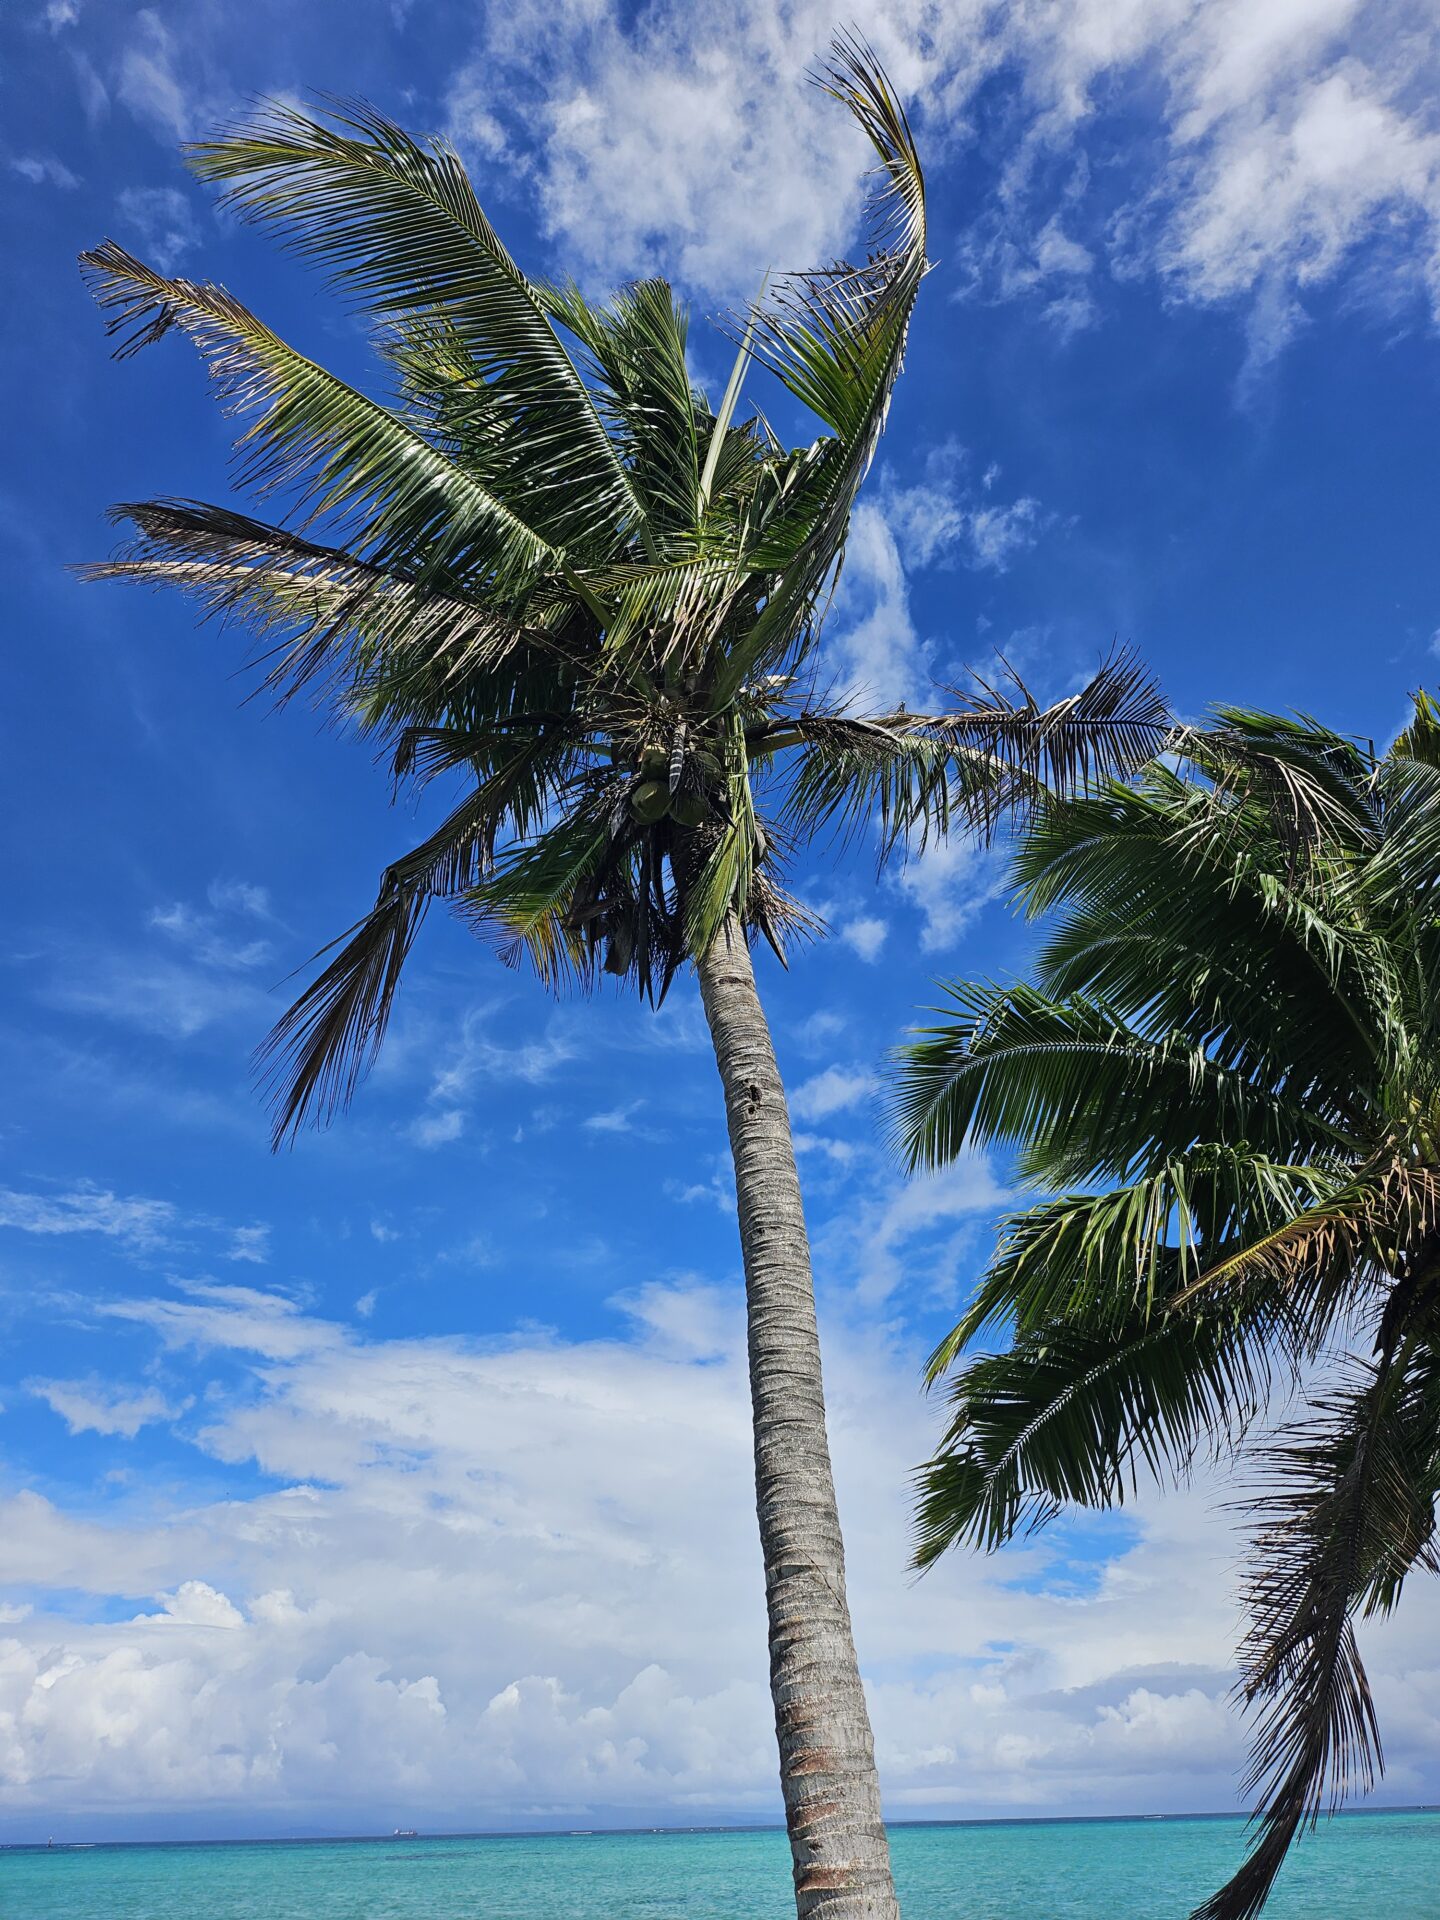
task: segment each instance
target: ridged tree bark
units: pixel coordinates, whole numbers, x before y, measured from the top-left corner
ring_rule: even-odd
[[[700,988],[723,1085],[735,1175],[745,1278],[758,1516],[765,1570],[772,1692],[798,1915],[805,1920],[898,1920],[870,1726],[846,1600],[844,1556],[827,1438],[820,1355],[808,1242],[785,1094],[744,936],[733,919],[698,961]]]

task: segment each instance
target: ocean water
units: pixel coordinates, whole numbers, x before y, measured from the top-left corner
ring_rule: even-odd
[[[0,1850],[0,1915],[5,1920],[784,1920],[793,1915],[783,1834],[757,1831],[75,1848]],[[1236,1819],[900,1827],[891,1832],[896,1875],[907,1920],[1180,1920],[1240,1862],[1245,1827]],[[1292,1858],[1266,1914],[1267,1920],[1429,1920],[1440,1914],[1440,1812],[1351,1815],[1324,1825]]]

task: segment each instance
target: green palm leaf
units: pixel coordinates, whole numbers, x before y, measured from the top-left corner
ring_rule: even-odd
[[[991,1551],[1020,1533],[1041,1527],[1070,1505],[1091,1508],[1121,1504],[1142,1473],[1154,1480],[1183,1478],[1198,1453],[1214,1453],[1238,1437],[1265,1402],[1271,1375],[1266,1318],[1258,1306],[1249,1313],[1150,1317],[1139,1311],[1117,1326],[1108,1314],[1094,1321],[1059,1319],[1023,1334],[1007,1351],[972,1361],[954,1385],[952,1420],[938,1454],[919,1472],[915,1564],[925,1569],[953,1546],[970,1544]]]
[[[1202,1443],[1228,1455],[1244,1448],[1276,1357],[1322,1384],[1264,1449],[1273,1488],[1258,1502],[1244,1693],[1258,1713],[1249,1789],[1262,1797],[1251,1858],[1195,1920],[1254,1920],[1290,1847],[1325,1804],[1371,1782],[1381,1765],[1377,1721],[1353,1634],[1354,1614],[1393,1606],[1411,1570],[1437,1571],[1433,1513],[1440,1484],[1440,1068],[1436,1064],[1440,865],[1440,709],[1421,695],[1411,725],[1385,754],[1312,721],[1222,708],[1213,726],[1177,730],[1167,759],[1135,778],[1037,806],[1013,867],[1022,904],[1051,918],[1029,982],[962,984],[898,1058],[896,1132],[912,1165],[937,1165],[977,1145],[1014,1145],[1022,1173],[1045,1197],[1007,1219],[969,1308],[932,1357],[931,1380],[950,1377],[955,1414],[943,1448],[921,1473],[918,1552],[924,1565],[957,1542],[993,1546],[1066,1506],[1118,1503],[1139,1471],[1170,1477]],[[983,1332],[1009,1340],[1004,1352],[974,1358],[968,1347]],[[1348,1351],[1374,1334],[1370,1358]]]
[[[109,332],[121,334],[120,358],[176,329],[188,334],[205,360],[223,398],[237,412],[255,415],[238,442],[240,483],[262,490],[293,489],[314,517],[331,517],[379,561],[449,579],[498,577],[518,588],[555,557],[548,541],[408,424],[291,348],[222,288],[163,277],[109,242],[81,257],[95,297],[108,316]]]
[[[509,460],[505,496],[516,512],[558,547],[612,552],[632,531],[648,539],[646,514],[617,448],[551,322],[542,297],[523,275],[486,218],[457,154],[440,140],[426,148],[365,104],[336,104],[329,124],[272,100],[249,122],[190,148],[191,165],[203,180],[228,183],[223,205],[277,227],[292,246],[330,262],[336,283],[366,302],[381,319],[394,321],[415,315],[443,319],[465,345],[473,367],[504,419]]]

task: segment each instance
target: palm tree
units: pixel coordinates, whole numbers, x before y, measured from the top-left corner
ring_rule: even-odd
[[[1015,1142],[1023,1178],[1047,1196],[1009,1218],[970,1309],[931,1359],[931,1381],[947,1376],[954,1414],[937,1456],[920,1472],[919,1565],[962,1543],[993,1549],[1069,1507],[1118,1505],[1139,1479],[1180,1477],[1205,1449],[1255,1458],[1242,1698],[1258,1711],[1247,1791],[1260,1794],[1252,1854],[1196,1920],[1247,1920],[1262,1908],[1292,1841],[1355,1783],[1368,1789],[1381,1765],[1380,1734],[1352,1623],[1394,1607],[1410,1569],[1438,1570],[1434,1505],[1440,1485],[1440,708],[1418,695],[1409,729],[1384,753],[1305,720],[1228,710],[1136,780],[1041,810],[1015,864],[1018,895],[1031,914],[1056,914],[1027,983],[950,986],[943,1020],[904,1049],[898,1084],[898,1126],[912,1165],[943,1163],[970,1143]],[[1279,1378],[1297,1397],[1256,1441],[1248,1439]],[[1000,1351],[969,1357],[970,1341],[999,1332]]]
[[[220,507],[166,499],[115,509],[133,538],[91,576],[176,586],[261,636],[264,680],[281,700],[304,690],[383,743],[400,786],[460,778],[464,797],[420,844],[384,872],[375,905],[341,941],[268,1042],[280,1140],[345,1103],[381,1042],[406,959],[430,902],[441,900],[553,985],[611,974],[658,1002],[683,964],[694,963],[723,1084],[739,1201],[773,1693],[799,1914],[880,1920],[896,1910],[866,1707],[854,1653],[828,1447],[807,1239],[783,1090],[751,965],[757,934],[778,950],[813,923],[781,883],[781,854],[819,829],[878,821],[885,848],[912,845],[956,820],[984,825],[1041,779],[1085,776],[1152,750],[1161,709],[1138,668],[1116,660],[1071,702],[1043,710],[1021,689],[979,693],[943,715],[867,714],[815,694],[806,676],[858,489],[876,447],[926,263],[923,175],[904,112],[863,44],[842,39],[820,84],[855,116],[879,158],[867,260],[783,278],[741,323],[735,371],[717,409],[691,385],[684,313],[659,279],[633,285],[605,303],[527,278],[498,240],[454,151],[418,144],[366,106],[337,107],[321,120],[282,104],[192,150],[192,163],[239,214],[269,222],[371,311],[390,375],[388,404],[356,391],[284,343],[225,290],[159,275],[108,241],[82,261],[124,354],[174,329],[191,337],[231,407],[250,416],[239,443],[242,480],[291,495],[300,525],[268,525]],[[822,423],[813,444],[787,449],[758,412],[738,418],[742,382],[757,362]]]

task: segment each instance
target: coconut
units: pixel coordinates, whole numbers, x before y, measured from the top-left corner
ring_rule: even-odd
[[[705,823],[711,816],[711,809],[708,801],[701,793],[683,792],[676,795],[671,802],[671,810],[676,821],[684,827],[695,828]]]
[[[637,819],[646,825],[654,824],[663,818],[670,808],[670,796],[668,786],[663,780],[649,779],[640,783],[632,792],[630,799],[631,809]]]

